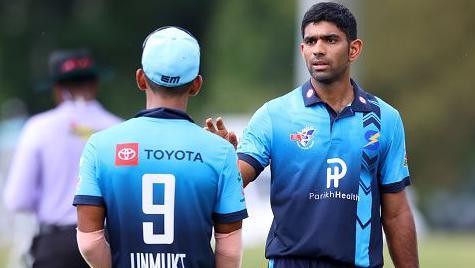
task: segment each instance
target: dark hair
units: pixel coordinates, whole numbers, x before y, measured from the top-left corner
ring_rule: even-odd
[[[348,41],[354,41],[357,37],[357,24],[355,18],[349,9],[342,5],[337,3],[329,2],[321,2],[312,6],[305,14],[303,18],[301,26],[301,30],[302,38],[304,37],[304,31],[306,26],[311,23],[317,23],[323,21],[334,23],[341,31],[345,33]]]
[[[184,94],[189,88],[189,87],[194,80],[186,84],[176,87],[168,87],[162,86],[156,83],[149,78],[145,75],[145,78],[152,91],[156,93],[162,94],[168,96],[178,96]]]

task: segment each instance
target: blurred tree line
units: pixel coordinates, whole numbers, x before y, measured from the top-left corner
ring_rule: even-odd
[[[144,0],[134,4],[129,1],[95,0],[47,0],[43,1],[11,0],[2,0],[0,8],[0,21],[1,25],[0,40],[0,85],[2,89],[0,99],[13,96],[19,97],[27,102],[30,112],[35,113],[50,108],[53,104],[45,81],[48,76],[47,58],[50,52],[59,48],[89,48],[97,58],[98,63],[103,65],[106,75],[100,96],[101,101],[114,112],[126,118],[143,107],[144,99],[136,89],[135,82],[135,71],[141,64],[142,42],[149,33],[159,27],[167,25],[178,25],[189,29],[199,37],[203,36],[208,26],[209,20],[213,13],[214,1],[189,1],[185,0],[165,1]]]
[[[111,70],[103,82],[100,99],[106,107],[126,119],[144,107],[144,98],[136,88],[134,76],[136,68],[140,67],[142,42],[148,33],[161,26],[176,25],[190,29],[198,38],[202,47],[202,72],[205,84],[202,93],[190,103],[190,113],[199,124],[206,116],[227,113],[252,113],[267,100],[278,96],[297,86],[294,81],[294,67],[295,37],[299,28],[296,23],[297,1],[243,0],[213,1],[189,1],[185,0],[165,1],[142,0],[138,2],[103,0],[46,0],[40,1],[14,0],[0,0],[0,103],[7,98],[18,97],[26,102],[32,114],[53,107],[49,90],[40,90],[47,75],[47,55],[56,48],[89,47],[100,63]],[[474,105],[475,37],[473,33],[475,2],[470,0],[436,1],[361,1],[359,23],[364,26],[365,47],[359,63],[360,82],[365,88],[386,100],[400,111],[405,123],[411,174],[417,190],[423,194],[428,194],[439,188],[457,190],[463,188],[463,182],[474,181],[475,146]]]
[[[475,35],[473,31],[475,24],[475,2],[468,0],[456,0],[452,1],[394,1],[382,3],[366,2],[365,9],[365,23],[367,34],[364,60],[363,81],[372,91],[385,99],[399,110],[405,124],[407,145],[411,176],[417,190],[422,193],[428,193],[438,189],[453,191],[475,190],[475,111],[473,102],[475,95]]]

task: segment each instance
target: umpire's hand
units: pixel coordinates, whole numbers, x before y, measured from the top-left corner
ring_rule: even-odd
[[[238,143],[237,137],[235,133],[226,129],[223,119],[219,116],[216,120],[216,127],[215,125],[212,118],[210,118],[206,119],[206,126],[203,128],[227,140],[233,145],[236,150]]]

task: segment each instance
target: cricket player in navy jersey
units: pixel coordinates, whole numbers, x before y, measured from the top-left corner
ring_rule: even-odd
[[[87,143],[80,164],[80,180],[74,201],[78,214],[78,242],[82,255],[92,267],[128,267],[133,268],[158,267],[162,268],[219,267],[240,267],[242,249],[241,224],[247,213],[243,192],[243,183],[237,167],[237,157],[232,144],[196,125],[186,113],[188,98],[199,93],[203,78],[199,75],[200,49],[197,40],[185,30],[175,27],[163,27],[150,34],[145,41],[142,56],[142,68],[136,71],[137,86],[146,94],[146,109],[138,113],[136,117],[110,129],[94,134]],[[210,246],[213,226],[216,240],[215,253]],[[108,232],[108,243],[104,237],[104,232]]]
[[[254,114],[238,146],[239,166],[245,185],[251,181],[269,164],[271,169],[271,204],[274,218],[266,244],[266,254],[271,268],[318,267],[383,267],[383,249],[382,226],[385,232],[391,257],[396,267],[418,267],[418,259],[415,226],[404,188],[410,184],[406,155],[403,124],[398,111],[385,102],[362,89],[350,76],[350,66],[360,55],[363,44],[357,37],[356,19],[347,8],[339,4],[322,2],[311,7],[304,16],[301,27],[302,35],[301,52],[310,73],[310,80],[285,95],[266,103]],[[207,119],[207,128],[237,145],[236,135],[227,131],[222,120],[218,119],[215,125],[211,119]]]

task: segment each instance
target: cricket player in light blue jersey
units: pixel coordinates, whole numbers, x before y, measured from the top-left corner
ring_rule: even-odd
[[[232,144],[196,125],[186,113],[188,98],[197,95],[202,85],[202,78],[199,74],[200,50],[197,40],[185,30],[175,27],[163,27],[150,34],[145,41],[142,58],[142,68],[136,71],[137,86],[146,93],[146,109],[140,112],[133,118],[117,126],[95,134],[90,138],[84,150],[80,164],[80,179],[74,200],[78,213],[78,244],[84,258],[92,267],[159,267],[163,268],[180,267],[240,267],[242,247],[241,230],[242,221],[247,215],[242,187],[243,183],[237,167],[237,157]],[[210,244],[213,226],[215,231],[216,248],[214,253]],[[104,232],[108,232],[108,243],[104,237]]]
[[[350,65],[358,59],[364,43],[357,36],[356,20],[350,10],[340,4],[329,2],[318,2],[305,13],[301,26],[302,40],[300,50],[309,72],[309,80],[286,94],[264,104],[252,117],[237,148],[240,170],[245,184],[253,181],[266,166],[271,166],[271,191],[270,198],[274,219],[268,235],[266,246],[266,256],[269,260],[269,268],[333,268],[362,267],[379,268],[383,266],[383,227],[394,267],[418,268],[417,240],[414,220],[404,189],[411,184],[406,154],[405,138],[402,120],[398,111],[387,103],[363,89],[350,75]],[[210,118],[207,122],[207,128],[237,145],[236,139],[225,129],[222,120],[218,120],[217,127]]]

